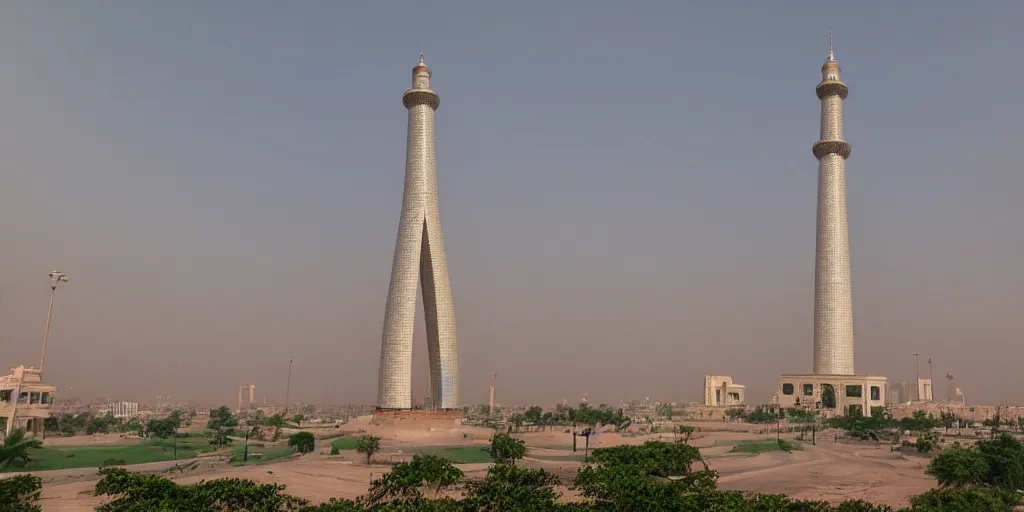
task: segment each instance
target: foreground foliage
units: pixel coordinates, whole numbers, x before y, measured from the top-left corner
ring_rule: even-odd
[[[448,460],[434,455],[417,455],[409,462],[395,465],[392,470],[373,481],[366,495],[355,500],[335,499],[316,505],[285,493],[284,486],[237,479],[221,479],[182,486],[161,476],[137,474],[121,468],[103,468],[94,495],[108,496],[110,501],[96,508],[101,512],[177,512],[240,511],[353,512],[357,511],[428,512],[506,511],[511,512],[599,511],[692,512],[897,512],[890,507],[857,500],[833,506],[826,502],[793,499],[783,495],[717,490],[717,473],[709,468],[697,449],[682,442],[649,441],[639,446],[620,446],[594,449],[591,459],[569,484],[586,502],[558,503],[562,482],[556,474],[512,464],[516,457],[508,456],[489,468],[485,479],[465,480],[463,473]],[[926,471],[937,479],[941,487],[912,498],[911,506],[898,512],[1010,512],[1021,501],[1017,490],[1024,481],[1024,444],[1005,434],[970,448],[955,446],[936,457]],[[0,481],[0,511],[38,512],[39,479],[30,475]],[[445,488],[458,488],[459,499],[440,496]]]
[[[30,475],[21,475],[10,478],[0,480],[0,510],[7,512],[41,512],[41,508],[37,503],[41,489],[41,478]]]
[[[315,447],[315,437],[312,433],[306,432],[299,432],[289,437],[288,446],[293,448],[298,453],[303,454],[312,452]]]
[[[28,453],[29,448],[39,448],[43,445],[40,441],[26,437],[26,430],[19,428],[13,430],[0,444],[0,471],[8,467],[8,466],[23,467],[32,460]]]

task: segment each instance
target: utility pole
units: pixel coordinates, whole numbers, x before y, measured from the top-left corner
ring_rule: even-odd
[[[915,395],[918,401],[922,400],[920,386],[919,361],[919,353],[914,353],[915,361],[915,384],[914,382],[915,390]]]
[[[929,370],[929,384],[930,392],[929,401],[934,401],[934,384],[932,366],[932,360],[929,356],[928,360]]]
[[[290,401],[290,382],[292,363],[293,362],[292,358],[289,358],[288,365],[287,377],[286,392],[286,398],[284,410],[284,415],[287,415],[289,405]]]
[[[243,455],[243,465],[247,463],[248,449],[248,442],[251,429],[247,421],[246,426],[246,430],[245,445]]]

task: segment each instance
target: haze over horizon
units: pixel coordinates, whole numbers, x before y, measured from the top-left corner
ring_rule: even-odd
[[[1022,171],[1019,154],[1024,106],[1013,85],[1024,81],[1024,68],[1011,64],[1024,5],[1008,2],[979,9],[952,2],[869,2],[836,7],[806,1],[769,5],[587,2],[494,4],[202,2],[8,2],[0,19],[0,146],[6,178],[0,191],[0,234],[7,252],[0,268],[0,368],[38,364],[52,269],[64,270],[71,280],[58,288],[45,375],[64,394],[150,402],[158,393],[233,405],[239,384],[256,384],[258,397],[283,402],[288,357],[294,358],[291,398],[313,404],[375,402],[382,324],[404,180],[406,113],[401,101],[422,43],[438,94],[437,147],[441,211],[458,327],[462,402],[481,403],[496,372],[499,402],[551,404],[588,393],[593,404],[636,398],[700,400],[704,374],[729,375],[747,387],[750,404],[770,400],[780,373],[811,372],[817,164],[810,147],[818,138],[820,104],[814,93],[831,30],[850,95],[845,104],[845,136],[853,147],[847,170],[857,372],[912,380],[914,351],[934,360],[935,398],[946,397],[945,374],[951,372],[970,403],[1024,403],[1024,390],[1014,385],[1024,314]],[[414,401],[426,393],[426,352],[421,299],[414,360]]]

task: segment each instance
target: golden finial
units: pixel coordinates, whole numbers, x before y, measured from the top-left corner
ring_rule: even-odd
[[[830,29],[829,38],[829,46],[828,61],[834,61],[833,45],[832,40],[832,32]]]

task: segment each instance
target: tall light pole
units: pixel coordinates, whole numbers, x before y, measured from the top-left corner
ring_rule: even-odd
[[[920,386],[919,363],[919,353],[914,353],[915,361],[915,390],[914,394],[919,402],[922,398],[920,392]]]
[[[929,384],[930,392],[929,401],[934,401],[934,385],[933,374],[932,361],[931,357],[928,358],[929,370]]]
[[[42,347],[40,364],[39,368],[41,377],[44,368],[47,342],[51,323],[55,292],[59,282],[68,282],[70,278],[63,272],[54,269],[49,275],[51,279],[51,291],[48,312],[44,332],[44,337]]]
[[[287,379],[286,390],[286,401],[284,411],[284,415],[287,416],[288,409],[290,402],[290,382],[292,363],[293,362],[292,358],[289,358],[288,365]]]

